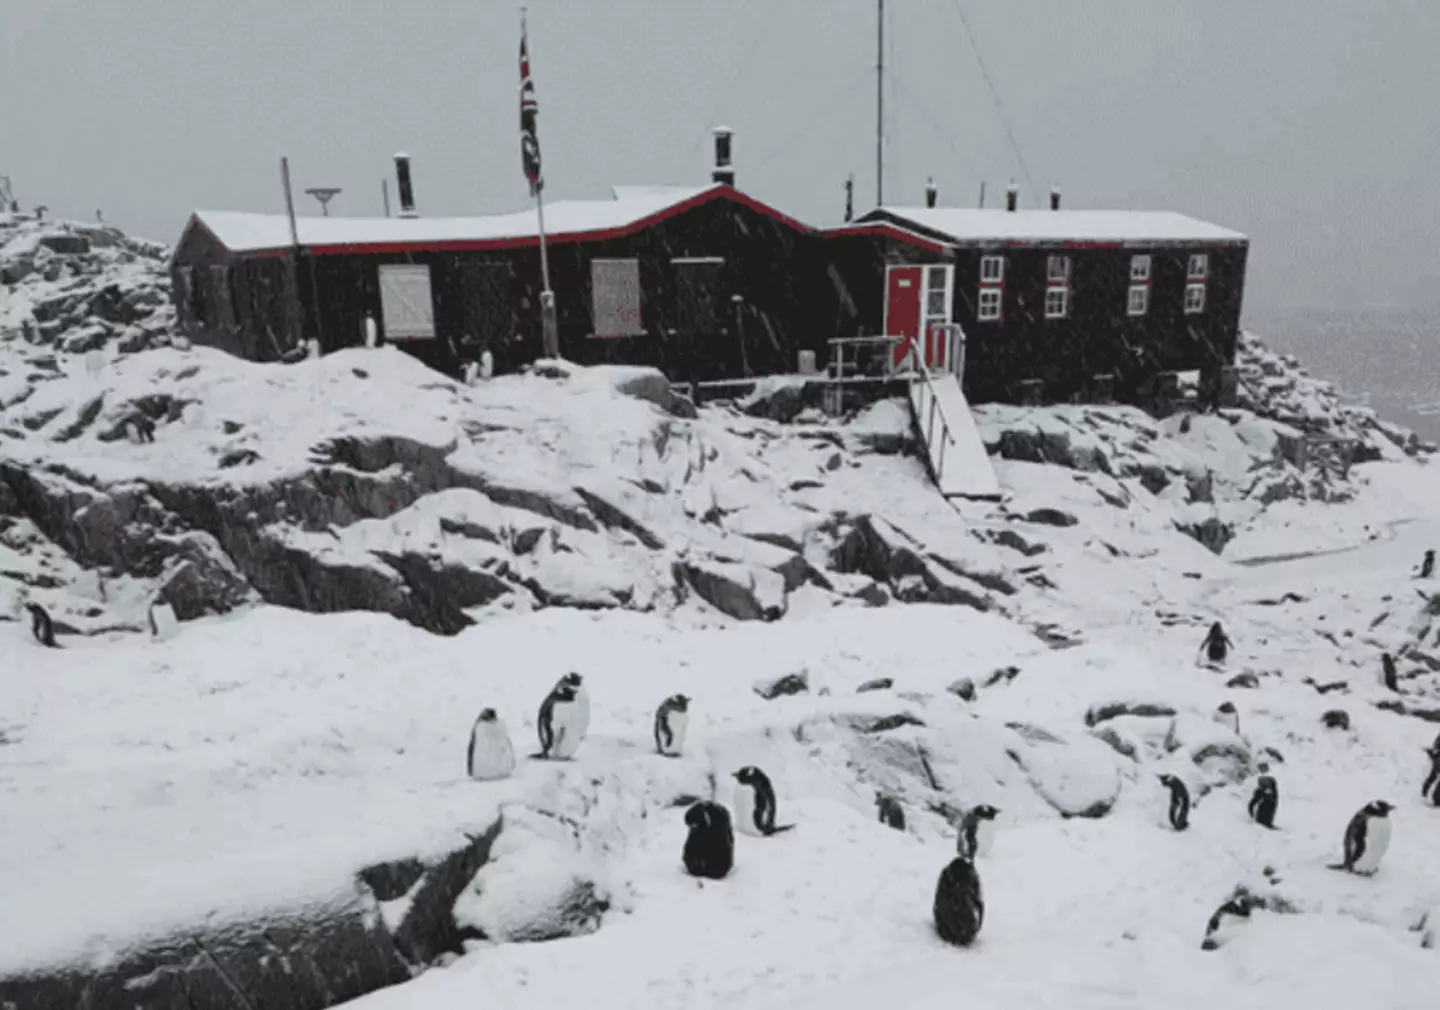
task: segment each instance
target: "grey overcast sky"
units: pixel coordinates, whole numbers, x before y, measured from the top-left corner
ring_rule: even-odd
[[[994,198],[1013,175],[1032,206],[1057,182],[1071,208],[1171,208],[1244,231],[1253,240],[1247,306],[1440,305],[1440,0],[888,0],[886,201],[919,203],[927,174],[936,177],[943,203],[973,205],[983,178]],[[342,185],[332,213],[375,216],[395,150],[411,153],[419,212],[434,215],[514,210],[527,204],[518,146],[518,4],[484,0],[0,0],[0,165],[26,206],[44,202],[57,215],[91,220],[96,210],[133,233],[173,243],[192,208],[283,211],[277,159],[288,154],[297,186]],[[875,0],[529,0],[529,23],[548,198],[608,197],[610,184],[708,181],[711,125],[733,127],[739,187],[813,224],[839,220],[844,176],[855,173],[858,212],[874,205]],[[1016,159],[957,10],[962,2],[1018,145]],[[316,203],[300,195],[301,213],[316,213]]]

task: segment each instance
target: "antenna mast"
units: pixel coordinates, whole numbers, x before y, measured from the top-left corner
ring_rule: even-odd
[[[883,135],[884,113],[884,17],[885,4],[884,0],[878,0],[877,23],[877,110],[876,133],[876,161],[877,185],[876,208],[883,206]]]

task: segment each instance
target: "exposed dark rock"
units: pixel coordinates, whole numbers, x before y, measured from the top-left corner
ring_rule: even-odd
[[[1093,736],[1105,743],[1118,753],[1131,760],[1138,760],[1138,748],[1134,741],[1122,735],[1112,726],[1102,726],[1091,731]]]
[[[777,678],[758,682],[753,686],[753,690],[764,699],[771,700],[784,695],[791,695],[809,692],[809,678],[808,671],[802,671],[798,673],[787,674]]]
[[[1321,717],[1322,724],[1327,728],[1348,731],[1351,726],[1350,717],[1345,710],[1327,710]]]
[[[880,582],[890,584],[897,598],[907,602],[930,602],[966,605],[982,611],[990,609],[991,601],[980,589],[982,585],[974,574],[954,570],[960,566],[934,555],[924,556],[918,543],[902,531],[875,517],[863,515],[853,520],[848,531],[832,553],[830,568],[842,573],[862,573]]]
[[[1376,708],[1398,714],[1409,716],[1433,723],[1440,723],[1440,708],[1429,709],[1410,706],[1400,700],[1387,700],[1374,703]]]
[[[1191,755],[1193,763],[1215,776],[1223,783],[1230,784],[1241,782],[1251,774],[1253,769],[1253,759],[1249,748],[1235,742],[1223,741],[1203,744],[1196,748]]]
[[[986,679],[984,686],[988,688],[1013,681],[1021,672],[1019,666],[1009,665],[993,671],[991,675]]]
[[[971,678],[962,678],[950,684],[946,690],[967,702],[973,702],[977,696],[976,686]]]
[[[860,733],[869,734],[878,734],[906,726],[917,726],[922,727],[926,724],[914,714],[904,712],[883,716],[865,716],[859,715],[837,716],[836,721],[848,725]]]
[[[77,414],[76,420],[61,431],[55,437],[56,442],[68,442],[82,434],[94,423],[104,405],[104,395],[96,397],[81,407]]]
[[[755,390],[736,405],[747,415],[784,423],[792,422],[808,408],[822,407],[825,385],[819,382],[776,382],[759,384]]]
[[[766,606],[757,596],[754,573],[747,573],[745,567],[690,560],[678,560],[671,566],[677,587],[689,587],[701,598],[725,614],[739,620],[775,621],[784,615],[783,606]],[[746,584],[737,580],[748,575]]]
[[[619,507],[596,492],[578,486],[573,489],[581,498],[600,521],[608,527],[623,530],[633,535],[647,547],[653,550],[659,550],[665,546],[664,541]]]
[[[1228,688],[1243,689],[1254,689],[1259,687],[1259,678],[1252,672],[1247,671],[1236,675],[1229,680],[1226,685]]]
[[[1214,517],[1210,517],[1198,523],[1175,522],[1176,528],[1191,537],[1217,555],[1222,553],[1225,547],[1235,536],[1233,525]]]
[[[425,874],[426,864],[415,857],[375,864],[359,871],[358,876],[360,880],[381,903],[402,898]]]
[[[453,910],[457,899],[469,886],[475,875],[489,859],[491,848],[503,829],[504,819],[502,815],[481,835],[471,837],[469,844],[452,852],[428,869],[404,918],[394,933],[395,946],[410,964],[417,967],[428,965],[444,953],[463,953],[463,940],[475,936],[465,931],[456,923]]]
[[[987,452],[1011,460],[1054,464],[1081,471],[1096,471],[1113,475],[1110,460],[1097,448],[1074,447],[1067,433],[1047,431],[1036,428],[1010,428],[1001,432],[998,439],[985,445]]]
[[[1031,742],[1057,745],[1065,743],[1060,737],[1042,727],[1022,722],[1007,722],[1005,725],[1024,739]]]
[[[1093,727],[1122,715],[1145,717],[1174,717],[1177,711],[1171,706],[1161,703],[1115,702],[1093,706],[1086,712],[1085,721],[1087,727]]]
[[[615,389],[622,394],[651,403],[673,416],[686,419],[694,419],[697,415],[695,405],[691,400],[675,392],[666,376],[659,369],[633,367],[615,370],[613,376]]]
[[[218,465],[222,470],[252,464],[260,460],[260,454],[255,450],[248,447],[229,451],[221,455],[218,461]]]
[[[983,531],[990,541],[997,544],[1017,551],[1027,557],[1033,557],[1049,550],[1048,545],[1029,541],[1023,535],[1012,529],[1004,529]]]
[[[893,678],[877,678],[877,679],[866,681],[856,688],[857,693],[862,693],[889,689],[893,687]]]
[[[486,605],[513,591],[513,584],[501,576],[512,574],[502,565],[500,571],[489,571],[446,563],[439,559],[419,555],[377,552],[376,556],[400,574],[409,590],[407,607],[397,615],[420,627],[441,635],[456,635],[475,622],[463,612],[466,608]]]
[[[1027,522],[1058,527],[1072,527],[1078,525],[1079,519],[1072,514],[1059,509],[1044,507],[1034,509],[1025,514],[1024,518]]]

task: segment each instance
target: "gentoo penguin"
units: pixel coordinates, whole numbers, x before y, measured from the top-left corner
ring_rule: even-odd
[[[1229,640],[1224,631],[1221,622],[1217,620],[1211,626],[1201,645],[1209,662],[1219,664],[1225,662],[1229,649],[1233,648],[1233,643]]]
[[[757,836],[768,836],[791,830],[795,825],[776,825],[777,802],[772,783],[762,770],[754,766],[745,766],[733,774],[739,785],[735,792],[736,826],[743,832]]]
[[[1225,701],[1218,706],[1214,715],[1215,720],[1230,729],[1232,733],[1239,735],[1240,729],[1238,711],[1232,702]]]
[[[1172,828],[1177,831],[1183,831],[1188,827],[1191,802],[1189,792],[1185,784],[1178,778],[1169,774],[1158,775],[1158,780],[1170,790],[1170,802],[1168,810],[1168,820]]]
[[[680,755],[683,749],[688,722],[688,704],[690,699],[682,694],[675,694],[664,700],[655,712],[653,732],[657,751],[660,755],[675,757]]]
[[[1419,573],[1419,578],[1426,579],[1432,577],[1435,567],[1435,549],[1428,549],[1424,553]]]
[[[1431,760],[1431,768],[1422,786],[1422,797],[1432,805],[1440,807],[1440,738],[1425,752]]]
[[[570,759],[584,740],[588,727],[588,703],[579,675],[571,673],[560,679],[542,703],[537,721],[537,729],[541,750],[538,756],[547,759]]]
[[[972,862],[958,855],[942,870],[937,883],[934,900],[933,912],[936,931],[940,938],[947,943],[959,946],[968,946],[974,941],[983,924],[984,914],[983,894],[980,879]]]
[[[1202,946],[1202,950],[1211,951],[1218,949],[1233,938],[1238,927],[1249,921],[1253,909],[1254,901],[1249,895],[1239,895],[1222,904],[1209,920]]]
[[[151,602],[147,610],[147,620],[152,636],[155,640],[162,641],[172,638],[178,629],[178,621],[173,608],[170,604],[157,598]]]
[[[905,831],[906,823],[903,809],[899,801],[893,796],[877,791],[875,799],[880,822],[896,830]]]
[[[43,646],[51,648],[58,648],[54,635],[53,623],[47,611],[37,603],[29,602],[24,605],[32,617],[32,633],[36,641]]]
[[[1398,673],[1395,661],[1392,655],[1387,652],[1382,654],[1382,682],[1387,689],[1393,692],[1399,692]]]
[[[1278,807],[1278,786],[1273,776],[1261,775],[1257,781],[1256,786],[1248,805],[1248,811],[1252,820],[1268,829],[1275,829],[1274,820]]]
[[[729,811],[722,805],[708,801],[700,801],[689,807],[685,815],[685,822],[689,829],[683,852],[683,861],[688,873],[694,876],[720,880],[729,874],[734,862],[734,836]]]
[[[1365,875],[1374,875],[1389,846],[1391,835],[1391,826],[1388,814],[1394,809],[1393,805],[1385,801],[1373,801],[1358,811],[1350,821],[1345,832],[1343,842],[1344,858],[1341,864],[1331,864],[1329,868]]]
[[[957,852],[961,857],[971,860],[988,855],[992,847],[995,827],[994,822],[999,813],[999,809],[987,804],[981,804],[968,809],[962,818],[957,837]]]
[[[511,775],[516,765],[513,745],[506,724],[498,716],[495,709],[487,707],[482,709],[472,727],[467,750],[467,774],[472,778],[483,781],[503,779]]]

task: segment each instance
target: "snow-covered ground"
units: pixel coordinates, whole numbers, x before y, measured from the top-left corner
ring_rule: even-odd
[[[147,939],[352,893],[357,869],[384,859],[444,854],[506,812],[505,840],[548,818],[575,828],[551,840],[555,873],[587,878],[611,903],[597,932],[543,943],[470,942],[466,956],[354,1003],[364,1010],[666,1006],[692,1008],[866,1007],[1264,1008],[1434,1010],[1440,990],[1440,950],[1423,940],[1440,925],[1440,810],[1421,804],[1424,754],[1440,725],[1381,709],[1380,652],[1399,655],[1406,707],[1440,710],[1440,616],[1426,609],[1440,585],[1411,577],[1424,549],[1440,546],[1440,468],[1384,441],[1336,495],[1314,493],[1283,460],[1291,428],[1247,414],[1154,422],[1131,410],[981,408],[982,435],[1031,429],[1070,452],[1105,454],[1111,470],[993,458],[1007,503],[950,508],[929,489],[917,459],[852,452],[857,427],[764,424],[718,407],[662,424],[677,454],[636,455],[659,422],[650,404],[614,393],[611,374],[509,379],[475,391],[408,372],[395,352],[349,352],[290,367],[241,365],[211,353],[165,349],[124,356],[94,378],[71,356],[21,407],[61,415],[0,442],[0,460],[37,468],[52,460],[100,481],[281,481],[304,473],[311,444],[344,433],[399,435],[446,448],[454,465],[561,499],[577,485],[604,489],[668,544],[654,549],[611,530],[575,535],[567,585],[636,586],[603,568],[611,556],[662,581],[672,550],[782,533],[819,564],[813,529],[846,512],[883,517],[937,553],[1014,584],[988,611],[930,603],[868,605],[845,591],[846,573],[781,591],[783,620],[734,620],[694,597],[645,610],[477,607],[473,625],[445,638],[381,612],[310,613],[260,604],[186,621],[168,642],[119,629],[66,636],[63,650],[37,649],[22,622],[0,625],[0,977],[76,959],[102,965]],[[759,764],[776,783],[786,835],[737,839],[737,869],[724,881],[699,883],[680,867],[685,796],[731,801],[733,770]],[[1002,809],[995,851],[979,861],[988,914],[974,948],[945,948],[930,927],[934,882],[956,845],[944,811],[986,801]],[[429,494],[391,517],[283,533],[370,558],[377,546],[431,534],[437,516],[505,527],[520,514],[469,488]],[[50,435],[100,392],[116,411],[162,381],[185,406],[150,445],[96,442],[118,413],[63,441]],[[534,761],[536,709],[557,677],[582,672],[592,696],[591,734],[572,763]],[[545,862],[501,846],[460,904],[477,922],[525,914],[523,894],[555,895]],[[1334,872],[1346,821],[1373,798],[1396,803],[1394,845],[1373,879]],[[36,530],[0,542],[5,582],[80,600],[88,591]],[[479,784],[464,777],[465,742],[476,713],[490,705],[507,721],[521,763],[511,780]],[[1239,884],[1294,911],[1260,913],[1219,951],[1200,950],[1208,918]],[[654,707],[676,691],[693,697],[690,738],[680,760],[653,754]],[[1244,807],[1261,761],[1281,784],[1276,833],[1250,823]],[[1188,832],[1165,827],[1160,772],[1182,775],[1198,799]],[[1238,647],[1223,672],[1195,664],[1201,636],[1218,617]],[[1212,517],[1230,524],[1235,537],[1218,557],[1175,527]],[[900,796],[910,825],[901,833],[877,822],[875,790]],[[809,692],[764,700],[756,683],[803,671]],[[1045,623],[1079,633],[1073,648],[1051,648],[1033,629]],[[216,449],[255,448],[255,462],[216,472]],[[1103,715],[1111,703],[1165,705],[1174,716]],[[1212,717],[1226,699],[1240,711],[1238,737]],[[1330,709],[1348,712],[1349,731],[1323,728]],[[5,345],[12,378],[31,348]],[[965,678],[976,686],[973,702],[950,689]],[[1295,492],[1261,502],[1268,481]],[[376,404],[396,401],[404,412],[377,418]],[[636,482],[667,489],[637,500]],[[1026,549],[990,543],[1003,530]]]

